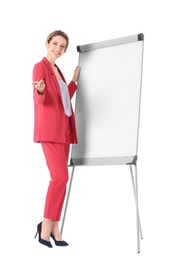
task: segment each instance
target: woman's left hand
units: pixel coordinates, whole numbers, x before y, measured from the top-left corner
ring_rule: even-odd
[[[74,71],[74,73],[72,81],[74,81],[76,83],[78,79],[80,70],[80,68],[78,65]]]

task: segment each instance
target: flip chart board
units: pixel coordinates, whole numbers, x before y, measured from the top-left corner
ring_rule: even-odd
[[[143,58],[143,52],[144,34],[138,34],[136,35],[78,46],[76,47],[79,54],[79,65],[81,69],[77,85],[77,89],[75,107],[75,112],[78,140],[78,144],[73,144],[71,150],[70,165],[87,165],[136,164],[138,147],[139,125],[141,96]]]

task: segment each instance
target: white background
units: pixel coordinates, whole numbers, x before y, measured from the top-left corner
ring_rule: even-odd
[[[178,134],[177,113],[178,109],[177,94],[177,76],[178,44],[177,27],[178,21],[176,0],[150,0],[98,1],[67,0],[33,1],[1,1],[0,8],[0,43],[1,49],[0,62],[1,66],[0,109],[0,205],[1,212],[0,217],[0,259],[9,259],[13,257],[19,259],[76,259],[80,260],[103,259],[161,259],[177,259],[178,255],[177,247],[178,219],[177,201],[178,195],[177,160]],[[64,248],[56,248],[48,249],[40,244],[34,238],[37,224],[42,220],[44,203],[49,176],[40,145],[33,143],[33,123],[32,70],[34,64],[46,55],[45,40],[49,33],[57,29],[63,29],[70,37],[70,44],[66,54],[57,61],[68,82],[72,79],[74,67],[78,64],[78,54],[75,46],[89,43],[144,33],[145,37],[141,114],[138,156],[139,201],[141,222],[143,231],[143,239],[141,243],[141,253],[137,254],[135,208],[130,174],[128,166],[108,167],[78,167],[75,173],[64,230],[63,237],[71,246]]]

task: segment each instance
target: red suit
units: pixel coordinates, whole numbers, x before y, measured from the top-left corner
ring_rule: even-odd
[[[68,178],[68,159],[70,144],[72,143],[77,144],[77,137],[74,113],[72,108],[72,114],[69,118],[65,115],[62,100],[62,98],[58,81],[50,64],[46,58],[43,58],[40,62],[36,63],[33,69],[33,81],[38,81],[43,79],[45,83],[44,95],[39,94],[36,88],[34,88],[33,96],[34,100],[34,142],[40,142],[42,146],[43,150],[51,177],[47,193],[44,213],[44,217],[55,221],[59,221],[65,196],[66,189],[66,185]],[[69,95],[71,100],[76,90],[76,85],[72,80],[68,86]],[[66,83],[64,76],[57,66],[58,71],[61,76],[63,81]]]

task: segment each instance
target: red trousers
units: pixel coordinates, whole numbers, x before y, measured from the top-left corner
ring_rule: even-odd
[[[41,143],[42,147],[46,160],[47,165],[49,170],[51,179],[49,183],[49,186],[47,191],[44,212],[44,217],[51,220],[55,221],[59,221],[60,219],[61,214],[64,201],[66,192],[66,186],[68,179],[68,160],[70,144],[70,133],[71,129],[70,128],[69,120],[70,119],[66,118],[66,142],[65,144],[61,143],[47,142],[43,142]]]

